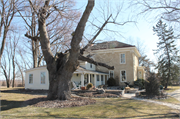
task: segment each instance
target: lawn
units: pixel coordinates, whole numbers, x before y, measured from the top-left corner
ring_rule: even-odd
[[[177,104],[179,105],[180,103],[180,101],[175,98],[169,96],[167,99],[152,99],[156,101],[168,103]]]
[[[96,104],[78,107],[64,108],[44,108],[29,106],[24,105],[24,101],[34,98],[40,97],[44,95],[15,93],[13,92],[12,87],[9,92],[1,92],[0,97],[1,95],[1,113],[0,111],[1,118],[179,118],[179,111],[170,108],[165,106],[159,105],[152,103],[150,103],[128,99],[118,98],[107,98],[95,99],[97,100]],[[8,90],[4,88],[0,91],[4,90]]]
[[[170,93],[178,89],[180,89],[180,86],[169,86],[168,85],[167,90],[164,90],[168,93]]]

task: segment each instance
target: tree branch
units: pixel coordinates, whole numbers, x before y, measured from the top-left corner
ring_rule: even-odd
[[[84,51],[93,43],[96,38],[100,33],[106,25],[111,17],[113,15],[111,14],[101,27],[94,37],[93,37],[85,47],[81,49],[80,53],[83,54]]]
[[[85,61],[86,61],[93,64],[97,66],[101,66],[106,68],[109,69],[114,70],[114,66],[110,66],[104,63],[94,61],[93,59],[80,55],[79,54],[78,60]]]
[[[34,41],[40,40],[40,37],[36,36],[33,37],[29,35],[26,33],[25,36],[30,39]]]

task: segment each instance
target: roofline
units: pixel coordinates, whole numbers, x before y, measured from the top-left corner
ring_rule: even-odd
[[[24,70],[24,72],[26,72],[38,69],[46,68],[47,70],[46,65],[38,67],[35,68],[32,68]]]
[[[111,54],[112,51],[119,52],[125,51],[129,51],[133,49],[134,51],[135,49],[135,53],[138,57],[142,57],[141,56],[137,48],[135,46],[133,47],[124,47],[120,48],[106,49],[92,50],[92,52],[97,53],[110,52]],[[120,50],[121,48],[121,51]],[[85,54],[86,54],[86,53],[85,52]],[[88,54],[88,53],[87,52],[87,54]]]

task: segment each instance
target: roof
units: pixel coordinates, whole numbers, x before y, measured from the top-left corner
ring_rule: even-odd
[[[80,65],[74,73],[76,74],[79,73],[83,73],[83,74],[87,73],[94,74],[103,74],[108,75],[108,73],[98,71],[88,70],[81,66]],[[47,71],[46,65],[42,66],[34,68],[32,68],[24,71],[26,72],[36,70],[46,69]]]
[[[108,75],[108,73],[104,72],[96,71],[92,70],[88,70],[81,66],[80,65],[74,73],[76,74],[79,73],[83,73],[83,74],[87,73],[94,74],[103,74]]]
[[[107,49],[121,48],[130,47],[134,47],[136,46],[124,43],[117,41],[110,41],[108,42],[104,42],[95,44],[89,49],[94,50]]]

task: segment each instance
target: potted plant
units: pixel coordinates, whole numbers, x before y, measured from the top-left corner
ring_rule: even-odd
[[[86,86],[82,87],[81,86],[81,90],[86,90]]]

